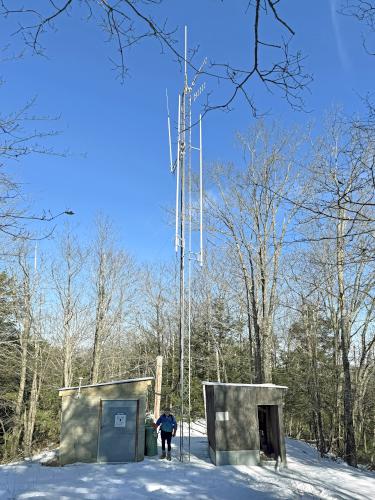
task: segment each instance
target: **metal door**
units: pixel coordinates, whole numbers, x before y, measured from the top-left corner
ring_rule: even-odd
[[[137,419],[137,400],[102,400],[102,406],[100,428],[98,447],[98,462],[130,462],[136,460]]]
[[[258,421],[260,445],[261,450],[268,455],[274,455],[276,458],[280,456],[280,431],[278,407],[277,405],[258,405]]]

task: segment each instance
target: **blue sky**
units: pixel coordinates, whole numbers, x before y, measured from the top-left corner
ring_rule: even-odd
[[[123,85],[117,80],[108,59],[115,54],[98,27],[73,16],[60,19],[55,33],[49,32],[43,39],[48,58],[27,55],[18,61],[2,62],[0,73],[5,82],[0,95],[3,110],[15,110],[36,95],[35,114],[55,116],[60,115],[60,120],[49,127],[60,130],[61,134],[45,143],[59,151],[70,150],[66,158],[50,156],[29,158],[9,167],[9,172],[24,184],[24,191],[32,201],[34,211],[48,209],[56,213],[68,208],[77,212],[74,219],[84,236],[98,211],[108,215],[115,223],[121,242],[126,249],[143,260],[163,259],[173,255],[173,228],[168,226],[166,208],[174,208],[174,180],[168,169],[168,149],[166,120],[165,87],[169,90],[171,112],[176,114],[177,93],[183,83],[180,68],[168,53],[161,54],[158,45],[146,40],[127,54],[130,75]],[[254,94],[260,109],[271,113],[267,119],[280,121],[286,125],[314,121],[318,128],[324,114],[332,105],[341,105],[349,113],[361,110],[359,95],[372,90],[375,64],[375,59],[365,54],[362,47],[361,28],[356,21],[336,14],[339,0],[287,0],[281,12],[297,32],[292,46],[306,54],[305,69],[314,75],[314,80],[305,96],[307,113],[293,111],[285,101],[254,84]],[[251,56],[251,17],[245,11],[246,1],[191,0],[187,2],[166,0],[158,10],[159,20],[167,17],[171,26],[179,27],[178,35],[182,44],[184,23],[188,25],[191,44],[200,46],[198,61],[205,56],[217,60],[245,63]],[[237,131],[243,132],[255,124],[249,109],[242,101],[237,101],[230,113],[215,112],[206,116],[204,124],[204,162],[240,160],[235,137]],[[18,39],[9,36],[12,26],[1,21],[1,46],[11,42],[15,48]],[[224,97],[222,89],[209,82],[218,100]]]

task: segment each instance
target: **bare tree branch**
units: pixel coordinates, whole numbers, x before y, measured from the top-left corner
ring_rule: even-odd
[[[294,109],[304,109],[303,91],[307,88],[312,79],[303,69],[304,58],[300,52],[292,53],[290,47],[295,31],[281,15],[279,9],[281,0],[254,0],[246,3],[245,13],[249,13],[252,37],[252,61],[249,67],[239,69],[229,62],[212,61],[203,72],[194,62],[195,49],[190,53],[187,62],[191,70],[217,82],[225,82],[227,97],[219,102],[211,102],[213,94],[208,94],[203,113],[213,110],[230,110],[236,99],[241,96],[250,107],[254,116],[258,113],[256,101],[250,92],[253,87],[249,82],[258,80],[271,93],[276,93],[286,100]],[[45,50],[40,43],[43,34],[48,30],[56,30],[58,22],[64,16],[76,15],[76,9],[86,8],[85,20],[95,22],[109,36],[109,40],[113,42],[117,53],[117,58],[110,58],[122,82],[128,73],[127,58],[128,49],[144,40],[149,39],[157,41],[162,53],[167,52],[180,64],[184,62],[185,56],[178,46],[175,38],[176,28],[169,29],[166,21],[157,21],[154,16],[163,0],[91,0],[50,2],[42,6],[35,0],[30,1],[26,9],[20,1],[0,0],[0,15],[6,18],[13,17],[18,22],[15,34],[23,36],[25,43],[37,54],[44,54]],[[265,39],[263,34],[266,17],[272,19],[275,35],[280,41]],[[271,56],[274,61],[269,67],[263,62]],[[287,34],[287,38],[283,37],[283,32]]]

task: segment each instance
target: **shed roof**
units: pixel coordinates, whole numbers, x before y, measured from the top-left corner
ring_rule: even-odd
[[[128,383],[133,383],[150,380],[154,380],[154,377],[145,377],[143,378],[127,379],[125,380],[113,381],[101,383],[86,385],[77,386],[71,387],[66,387],[60,388],[57,390],[61,391],[80,389],[84,388],[95,387],[112,385]]]
[[[288,389],[288,387],[286,386],[282,386],[268,383],[262,384],[251,384],[231,383],[225,383],[217,382],[203,381],[202,384],[205,385],[225,386],[246,387],[252,387],[269,388],[273,388]]]

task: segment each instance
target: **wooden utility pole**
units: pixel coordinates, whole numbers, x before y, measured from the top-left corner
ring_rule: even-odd
[[[160,403],[161,399],[162,377],[162,373],[163,357],[159,355],[156,359],[156,366],[155,389],[154,412],[154,417],[157,419],[160,415]]]

